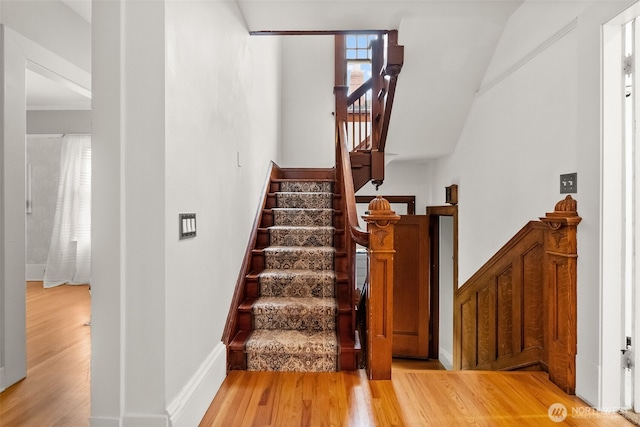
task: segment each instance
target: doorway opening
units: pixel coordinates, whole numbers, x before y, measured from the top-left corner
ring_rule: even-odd
[[[430,337],[430,354],[437,358],[444,367],[449,370],[453,369],[453,359],[454,337],[453,329],[455,293],[458,287],[458,210],[456,205],[449,206],[427,206],[427,215],[429,219],[429,233],[430,299],[431,321],[429,329]]]

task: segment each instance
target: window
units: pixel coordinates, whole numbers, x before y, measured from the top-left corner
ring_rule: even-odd
[[[379,37],[377,33],[362,33],[360,34],[347,34],[345,37],[345,57],[347,61],[347,80],[349,88],[349,93],[351,93],[366,81],[372,77],[372,66],[371,61],[372,55],[371,42]]]

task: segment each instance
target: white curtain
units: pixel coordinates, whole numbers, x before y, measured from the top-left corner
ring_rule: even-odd
[[[91,268],[91,138],[87,135],[65,135],[62,140],[61,155],[61,165],[56,210],[51,241],[44,278],[44,287],[47,288],[63,284],[90,284]]]

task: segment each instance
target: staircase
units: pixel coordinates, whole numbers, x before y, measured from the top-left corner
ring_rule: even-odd
[[[261,296],[251,305],[255,329],[246,343],[247,365],[248,370],[263,371],[285,371],[324,372],[337,370],[336,303],[334,296],[335,276],[334,270],[333,223],[333,204],[332,181],[283,181],[280,185],[280,191],[276,193],[276,207],[272,209],[275,225],[268,228],[270,246],[263,249],[266,269],[257,275]]]
[[[231,325],[237,317],[235,330],[229,331],[232,338],[228,345],[228,368],[267,371],[324,372],[355,368],[355,357],[358,347],[353,327],[353,309],[346,276],[342,213],[339,208],[340,194],[334,194],[335,173],[333,169],[290,170],[279,169],[270,180],[255,232],[255,244],[251,251],[239,294],[233,298],[238,301],[237,310],[230,313]],[[341,302],[335,297],[342,294]]]

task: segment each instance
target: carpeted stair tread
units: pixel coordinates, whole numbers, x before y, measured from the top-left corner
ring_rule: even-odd
[[[263,249],[267,269],[285,269],[328,270],[334,270],[334,263],[335,249],[329,246],[311,247],[287,246],[271,246]]]
[[[334,287],[336,278],[334,270],[300,270],[290,269],[288,270],[264,270],[258,275],[258,279],[260,287],[260,295],[264,296],[283,297],[313,297],[317,298],[328,297],[334,297]]]
[[[280,184],[280,192],[317,192],[332,193],[333,191],[332,182],[328,181],[282,181]]]
[[[335,229],[329,226],[312,227],[306,226],[282,226],[278,225],[269,227],[270,245],[275,246],[332,246]]]
[[[284,208],[304,208],[306,209],[333,208],[333,193],[325,192],[276,192],[276,199],[277,207]]]
[[[278,226],[331,226],[333,223],[333,218],[334,210],[327,208],[313,208],[309,209],[297,208],[273,208],[274,224]]]
[[[335,298],[308,298],[286,297],[261,297],[254,302],[252,308],[255,329],[270,329],[314,331],[335,330],[335,317],[337,310]]]

